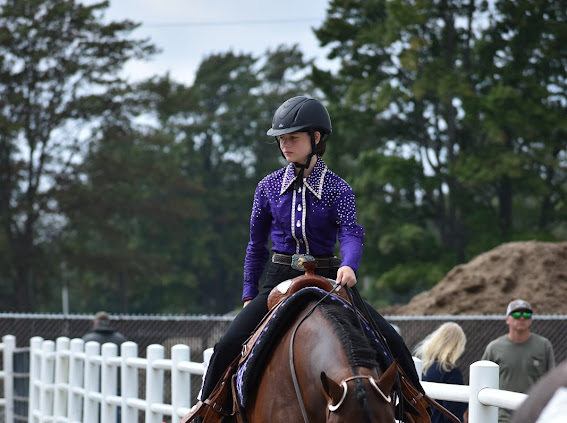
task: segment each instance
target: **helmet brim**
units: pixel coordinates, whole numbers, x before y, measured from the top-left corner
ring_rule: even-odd
[[[267,135],[270,136],[277,136],[302,131],[310,127],[310,125],[304,125],[300,126],[297,126],[288,128],[276,129],[271,128],[267,131]]]

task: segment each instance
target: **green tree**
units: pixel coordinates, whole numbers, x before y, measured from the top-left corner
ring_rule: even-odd
[[[59,183],[58,201],[68,220],[63,241],[62,254],[69,270],[73,274],[71,290],[75,311],[104,309],[119,310],[123,313],[134,312],[184,312],[197,303],[193,295],[181,296],[179,292],[193,290],[196,285],[193,273],[185,271],[198,264],[193,258],[198,246],[187,246],[183,237],[187,224],[204,221],[204,212],[197,198],[203,194],[203,187],[182,172],[180,147],[168,136],[155,131],[142,134],[135,131],[115,128],[106,132],[100,142],[92,146],[83,163],[76,167],[75,179]]]
[[[57,241],[65,224],[53,195],[54,182],[73,170],[73,164],[81,160],[87,144],[84,140],[95,138],[102,124],[128,120],[128,112],[135,104],[127,84],[117,76],[123,64],[131,58],[146,58],[156,50],[147,40],[135,40],[127,37],[138,25],[130,21],[103,23],[102,14],[108,6],[108,1],[85,6],[72,0],[49,0],[35,1],[5,0],[0,5],[0,147],[0,244],[2,251],[3,308],[21,311],[34,310],[41,303],[48,303],[53,291],[52,283],[59,272]]]
[[[529,237],[554,238],[550,235],[564,221],[566,193],[565,150],[567,99],[565,94],[567,87],[567,47],[567,11],[560,1],[525,0],[514,4],[500,1],[486,7],[492,7],[490,25],[480,33],[472,53],[470,87],[475,96],[463,102],[467,128],[477,127],[477,133],[473,143],[468,146],[455,168],[455,174],[471,188],[482,207],[495,210],[498,232],[504,241]]]
[[[147,88],[155,94],[154,105],[161,129],[177,140],[181,149],[183,173],[203,186],[203,191],[199,194],[198,201],[205,215],[202,221],[189,223],[184,232],[186,251],[194,251],[185,270],[197,282],[198,288],[189,293],[197,298],[200,306],[191,310],[195,312],[224,313],[240,305],[244,256],[248,237],[250,213],[255,186],[259,180],[282,165],[278,151],[272,139],[266,136],[274,111],[285,98],[311,90],[310,80],[296,75],[307,73],[308,65],[296,45],[289,48],[280,47],[260,58],[247,54],[224,53],[212,55],[204,59],[200,65],[193,85],[189,87],[174,83],[167,77],[150,81]]]
[[[351,167],[352,184],[361,188],[357,201],[373,255],[372,263],[363,263],[362,272],[388,277],[389,283],[375,275],[373,279],[377,287],[404,285],[407,292],[413,292],[403,280],[426,286],[436,282],[444,270],[504,241],[529,237],[550,240],[559,235],[565,212],[565,152],[560,146],[565,137],[565,63],[566,9],[557,2],[530,0],[519,2],[418,2],[373,0],[365,1],[335,0],[330,3],[326,20],[316,34],[322,44],[331,47],[330,58],[341,62],[337,73],[315,71],[313,77],[331,103],[336,130],[348,152],[341,160],[347,170]],[[391,251],[404,251],[412,256],[413,266],[429,263],[429,269],[420,271],[428,280],[423,284],[398,265],[408,266],[408,258],[391,257]],[[422,257],[421,250],[428,247],[436,256]],[[396,175],[398,171],[408,172],[402,177]]]
[[[272,114],[284,97],[295,95],[297,86],[307,90],[310,83],[302,77],[295,82],[296,73],[306,73],[307,65],[297,47],[287,48],[281,47],[260,59],[247,54],[236,55],[231,52],[208,57],[201,64],[192,87],[171,80],[168,75],[153,77],[133,88],[131,95],[141,107],[135,121],[146,123],[135,127],[129,122],[109,122],[104,128],[99,139],[90,146],[83,161],[75,165],[72,173],[58,180],[57,200],[67,220],[61,247],[67,270],[74,282],[70,292],[75,309],[90,310],[105,308],[129,312],[222,313],[232,310],[240,304],[243,259],[248,237],[248,225],[254,188],[258,180],[281,165],[275,144],[265,133],[271,122]]]

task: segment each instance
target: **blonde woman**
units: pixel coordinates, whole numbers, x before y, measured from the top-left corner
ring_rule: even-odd
[[[460,326],[457,323],[449,322],[442,325],[418,344],[415,350],[415,355],[423,361],[423,381],[434,382],[449,384],[463,384],[463,379],[461,371],[456,365],[457,361],[462,354],[466,344],[466,335]],[[466,403],[443,401],[439,401],[442,405],[450,411],[462,421],[464,413],[467,407]],[[451,422],[448,418],[442,414],[438,410],[434,410],[431,419],[431,423],[440,423]]]

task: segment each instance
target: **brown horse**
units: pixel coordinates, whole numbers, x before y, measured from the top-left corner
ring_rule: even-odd
[[[307,422],[312,423],[335,422],[394,422],[394,407],[391,393],[396,377],[394,364],[390,366],[385,373],[381,374],[377,360],[376,348],[362,331],[355,314],[343,305],[310,301],[290,324],[289,328],[273,348],[259,377],[258,386],[250,396],[244,409],[239,410],[243,415],[240,420],[251,423],[276,422]]]
[[[272,291],[267,303],[271,310],[244,347],[242,356],[231,364],[207,400],[198,403],[179,423],[202,421],[206,423],[233,422],[243,423],[286,422],[324,423],[329,422],[394,423],[395,405],[403,393],[406,405],[416,411],[410,404],[420,408],[416,414],[422,417],[408,420],[414,422],[429,422],[427,412],[421,403],[425,397],[413,387],[408,387],[407,378],[394,362],[383,337],[371,329],[351,306],[347,295],[341,290],[337,292],[327,279],[313,274],[314,266],[306,262],[307,274],[283,283]]]

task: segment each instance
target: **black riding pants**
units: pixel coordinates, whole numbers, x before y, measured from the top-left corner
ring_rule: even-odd
[[[241,353],[242,345],[249,337],[268,311],[267,302],[268,296],[272,289],[281,282],[304,274],[288,265],[270,263],[263,288],[259,293],[235,318],[225,333],[214,347],[214,352],[212,356],[206,373],[200,400],[208,398],[217,383],[230,363]],[[366,306],[379,329],[387,341],[392,353],[417,388],[424,392],[419,381],[411,355],[402,338],[386,320],[366,302]],[[316,269],[316,274],[333,279],[336,278],[337,269]]]

